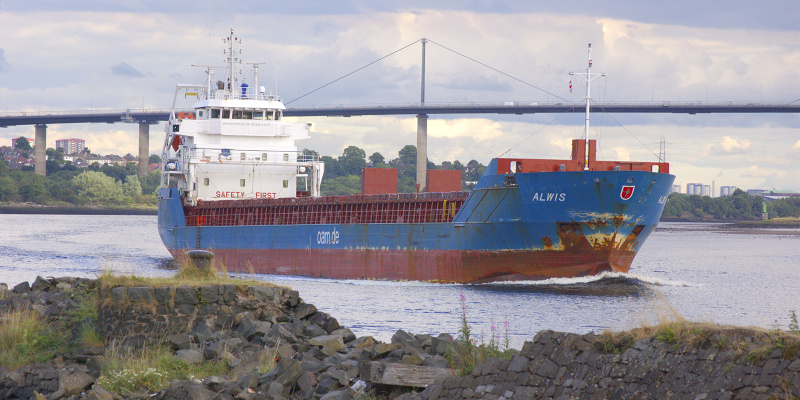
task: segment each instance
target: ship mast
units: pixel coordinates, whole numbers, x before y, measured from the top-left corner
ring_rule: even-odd
[[[576,75],[586,79],[586,95],[585,100],[586,104],[585,111],[585,122],[584,139],[585,143],[584,154],[584,170],[589,170],[589,135],[590,113],[590,105],[591,101],[590,92],[590,86],[591,80],[601,76],[606,76],[606,73],[598,73],[592,74],[591,71],[592,64],[591,51],[592,51],[590,42],[588,45],[588,65],[585,73],[580,73],[572,72],[568,75]]]
[[[229,70],[228,85],[227,91],[230,98],[238,98],[237,94],[239,89],[236,83],[236,75],[234,69],[234,64],[241,62],[236,53],[235,46],[237,41],[241,44],[241,39],[234,37],[234,32],[232,27],[231,32],[229,37],[222,40],[230,45],[226,53],[228,57],[227,60]]]

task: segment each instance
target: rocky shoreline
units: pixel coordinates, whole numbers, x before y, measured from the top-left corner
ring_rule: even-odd
[[[87,399],[462,399],[638,399],[645,398],[708,399],[795,398],[800,396],[800,341],[743,328],[708,329],[698,327],[684,336],[677,332],[648,335],[586,335],[541,331],[519,351],[510,351],[510,359],[491,359],[479,364],[466,376],[458,377],[450,365],[454,340],[450,334],[412,334],[399,329],[388,343],[355,335],[331,316],[304,302],[298,292],[286,288],[230,284],[208,284],[197,286],[127,286],[105,287],[90,279],[38,277],[31,285],[25,282],[9,290],[0,284],[0,314],[28,308],[51,320],[79,306],[78,287],[97,293],[97,317],[77,321],[65,335],[75,344],[49,361],[10,370],[0,366],[0,398]],[[176,358],[187,364],[218,363],[226,365],[226,373],[169,382],[168,387],[156,392],[112,393],[101,385],[110,349],[139,349],[157,343],[167,346]],[[104,346],[80,345],[79,334],[87,328],[100,332]],[[275,365],[269,370],[263,370],[265,359]]]

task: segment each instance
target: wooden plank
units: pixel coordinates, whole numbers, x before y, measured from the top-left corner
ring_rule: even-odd
[[[398,386],[418,387],[423,388],[433,383],[436,378],[441,376],[448,377],[456,376],[454,370],[447,368],[441,368],[425,366],[396,363],[390,363],[370,361],[365,361],[361,363],[360,372],[360,379],[366,382],[370,382]]]

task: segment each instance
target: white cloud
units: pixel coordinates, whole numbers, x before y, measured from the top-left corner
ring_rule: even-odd
[[[1,112],[145,108],[168,108],[176,83],[201,83],[203,71],[190,65],[221,64],[222,38],[232,26],[243,40],[243,60],[264,63],[260,83],[290,101],[423,37],[432,40],[426,47],[426,102],[580,101],[583,87],[569,94],[567,72],[585,69],[587,43],[593,43],[594,70],[609,75],[592,86],[594,100],[601,101],[792,102],[800,91],[800,49],[796,24],[775,28],[744,16],[760,14],[773,5],[744,5],[725,13],[706,10],[729,22],[707,22],[676,12],[673,4],[654,5],[647,12],[612,1],[600,17],[582,15],[557,5],[532,6],[511,1],[504,8],[487,11],[459,3],[356,6],[344,1],[335,14],[323,3],[312,12],[288,4],[264,9],[237,2],[242,13],[225,12],[211,16],[204,7],[188,7],[175,19],[171,4],[159,9],[146,2],[133,6],[108,2],[101,11],[58,11],[70,6],[41,7],[46,11],[17,11],[25,4],[5,5],[0,14],[0,108]],[[591,136],[600,136],[600,158],[653,161],[658,155],[660,138],[665,136],[667,158],[680,182],[701,182],[755,187],[772,178],[776,186],[800,190],[800,178],[781,172],[797,165],[797,115],[709,115],[627,114],[614,116],[625,128],[610,118],[594,114]],[[582,136],[583,118],[579,115],[475,116],[429,116],[429,158],[435,162],[474,159],[484,163],[501,154],[534,158],[569,158],[571,139]],[[412,103],[420,101],[420,47],[418,43],[290,105]],[[416,118],[409,116],[298,119],[315,123],[312,139],[298,145],[336,156],[350,143],[392,159],[403,145],[416,143]],[[94,152],[136,153],[137,125],[49,125],[48,144],[61,137],[82,137]],[[33,127],[0,128],[1,139],[32,135]],[[151,151],[160,151],[161,125],[151,127]],[[780,4],[789,11],[798,7],[794,2]],[[525,82],[518,81],[474,61],[477,61]],[[757,172],[744,170],[757,163]]]

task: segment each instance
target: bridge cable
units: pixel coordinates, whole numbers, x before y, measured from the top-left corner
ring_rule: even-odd
[[[438,43],[428,38],[428,42],[435,44],[445,49],[492,70],[512,79],[534,88],[545,93],[553,96],[566,102],[570,103],[570,101],[564,98],[554,94],[544,89],[538,87],[532,84],[522,80],[479,61],[475,59],[458,52]]]
[[[360,71],[393,55],[421,41],[423,39],[418,39],[418,40],[407,45],[389,54],[359,68],[336,79],[309,92],[306,93],[292,100],[285,103],[287,105],[308,95],[309,95],[326,87],[355,73]]]
[[[504,152],[500,154],[495,158],[501,157],[522,144],[522,143],[526,141],[540,132],[544,129],[552,124],[559,119],[564,115],[571,112],[575,112],[575,107],[569,109],[558,115],[546,124],[542,126],[531,134],[514,145]]]

